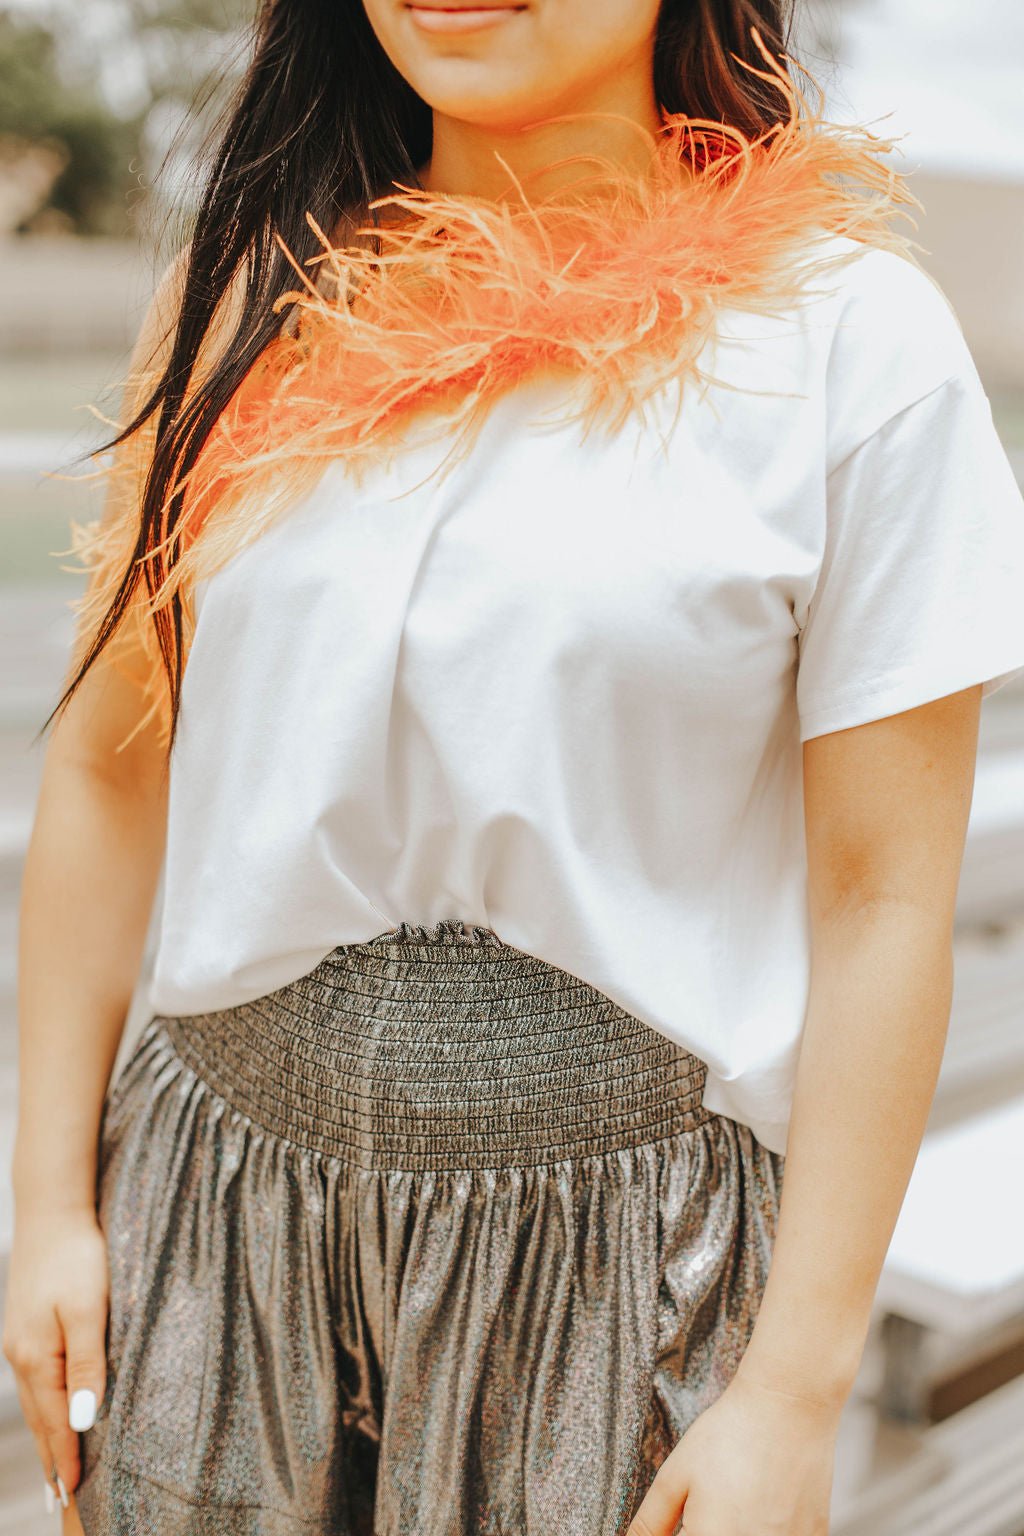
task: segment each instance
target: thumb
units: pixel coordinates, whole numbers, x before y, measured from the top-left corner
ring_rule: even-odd
[[[68,1420],[71,1429],[81,1432],[92,1427],[105,1394],[106,1378],[106,1308],[94,1306],[75,1310],[64,1317],[66,1390],[68,1399]]]
[[[659,1467],[652,1482],[627,1531],[627,1536],[674,1536],[689,1493],[689,1476],[681,1441]]]

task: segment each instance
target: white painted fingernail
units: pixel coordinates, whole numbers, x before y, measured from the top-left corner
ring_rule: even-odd
[[[69,1497],[65,1486],[61,1477],[57,1473],[56,1480],[62,1505],[65,1509],[69,1507]]]
[[[70,1427],[77,1431],[83,1431],[92,1427],[95,1422],[96,1410],[96,1395],[91,1389],[83,1388],[74,1392],[70,1400],[69,1417]]]
[[[45,1484],[45,1490],[46,1512],[50,1514],[54,1513],[56,1509],[56,1502],[53,1487],[48,1480]]]

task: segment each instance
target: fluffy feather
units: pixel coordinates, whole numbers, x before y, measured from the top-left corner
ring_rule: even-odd
[[[650,145],[649,169],[634,174],[588,156],[589,173],[545,197],[533,198],[510,176],[510,197],[491,201],[402,187],[375,201],[384,227],[361,229],[355,242],[334,248],[321,230],[320,282],[296,265],[297,287],[279,302],[290,317],[222,414],[186,482],[183,515],[160,549],[168,564],[147,605],[152,615],[180,588],[185,606],[184,651],[192,634],[191,588],[257,537],[314,483],[329,461],[343,460],[355,474],[396,447],[413,412],[435,418],[437,434],[453,439],[446,463],[466,452],[492,401],[541,368],[564,373],[566,416],[587,428],[601,417],[614,430],[664,387],[698,379],[697,360],[722,308],[781,315],[813,294],[812,280],[873,244],[913,259],[910,238],[891,229],[891,214],[901,205],[921,206],[883,156],[894,146],[859,124],[833,125],[809,102],[752,31],[769,69],[757,72],[783,90],[790,114],[753,139],[721,123],[669,113]],[[97,626],[135,545],[131,519],[73,528],[74,548],[97,578],[79,606],[83,630]],[[142,681],[148,717],[160,708],[161,682],[155,675]],[[857,242],[850,252],[824,253],[824,243],[839,233]],[[155,668],[160,662],[151,620],[148,643]]]

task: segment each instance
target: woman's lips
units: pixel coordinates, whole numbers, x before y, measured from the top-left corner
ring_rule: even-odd
[[[425,31],[437,33],[462,33],[494,27],[525,10],[526,6],[522,4],[511,4],[456,6],[440,6],[407,4],[407,8],[416,24]]]

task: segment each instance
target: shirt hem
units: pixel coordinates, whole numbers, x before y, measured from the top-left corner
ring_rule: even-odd
[[[805,741],[819,735],[849,728],[896,714],[980,684],[983,698],[988,697],[1006,684],[1024,676],[1024,653],[1016,647],[1010,654],[990,662],[977,661],[954,671],[916,673],[897,682],[862,692],[840,702],[800,711],[800,740]]]
[[[786,1151],[789,1121],[788,1115],[772,1119],[757,1113],[752,1114],[742,1103],[742,1093],[733,1093],[733,1087],[741,1087],[743,1079],[735,1079],[732,1083],[719,1077],[709,1069],[702,1098],[703,1107],[714,1113],[746,1126],[760,1143],[770,1152],[784,1156]]]

